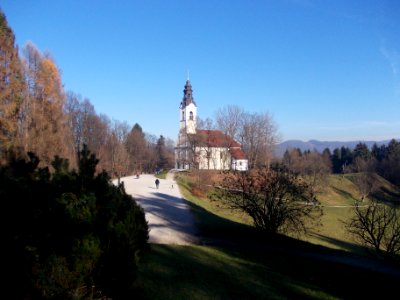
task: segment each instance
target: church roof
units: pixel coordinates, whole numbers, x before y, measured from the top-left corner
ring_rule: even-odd
[[[229,151],[232,157],[237,160],[243,160],[247,159],[247,157],[245,153],[239,148],[230,148]]]
[[[238,160],[247,159],[246,155],[241,148],[241,144],[236,141],[231,137],[219,130],[197,130],[197,133],[195,135],[196,141],[199,146],[208,147],[228,148],[231,155],[234,159]]]
[[[236,147],[241,147],[240,143],[239,143],[229,136],[223,133],[222,131],[218,130],[197,130],[196,133],[198,139],[197,140],[198,143],[203,146],[214,147],[229,147],[227,148]]]

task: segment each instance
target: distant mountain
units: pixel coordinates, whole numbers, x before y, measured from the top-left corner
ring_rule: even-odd
[[[357,144],[361,142],[367,145],[371,149],[375,142],[377,145],[388,144],[391,140],[379,141],[349,141],[345,142],[333,141],[325,141],[311,140],[306,142],[298,140],[289,140],[281,143],[277,145],[275,152],[276,156],[282,157],[287,149],[291,149],[298,148],[302,151],[311,150],[315,150],[322,153],[324,149],[328,148],[331,152],[337,148],[341,148],[342,146],[347,147],[353,150]]]

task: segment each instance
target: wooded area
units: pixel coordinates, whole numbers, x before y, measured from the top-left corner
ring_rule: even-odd
[[[153,172],[157,169],[170,168],[174,166],[174,142],[162,136],[157,137],[144,131],[140,125],[136,124],[131,128],[128,123],[110,119],[105,115],[97,114],[89,99],[83,98],[74,92],[64,90],[60,71],[49,53],[41,53],[32,43],[28,43],[22,50],[22,57],[20,57],[13,32],[7,23],[5,15],[0,11],[0,163],[4,163],[6,152],[15,151],[23,155],[29,151],[34,152],[41,160],[40,167],[47,166],[51,168],[51,161],[55,155],[68,159],[71,167],[76,168],[80,152],[85,145],[99,157],[98,172],[105,170],[113,177],[119,177],[144,172]]]

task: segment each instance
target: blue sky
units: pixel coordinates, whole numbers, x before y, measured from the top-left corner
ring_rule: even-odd
[[[295,139],[305,140],[316,139],[327,141],[370,140],[381,140],[400,137],[400,2],[396,0],[360,0],[356,1],[340,0],[211,0],[107,1],[103,0],[67,1],[39,0],[35,1],[3,0],[0,6],[16,36],[17,44],[21,48],[30,40],[43,52],[50,52],[61,71],[65,90],[74,92],[91,101],[97,112],[130,124],[139,123],[146,132],[176,139],[179,126],[179,108],[188,69],[200,118],[214,118],[217,110],[228,105],[236,105],[249,112],[269,112],[277,123],[282,140]]]

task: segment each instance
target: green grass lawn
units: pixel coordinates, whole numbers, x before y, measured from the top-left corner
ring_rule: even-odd
[[[313,284],[312,280],[304,279],[288,274],[288,270],[281,269],[283,264],[287,266],[282,257],[266,258],[248,257],[246,253],[237,252],[205,246],[181,246],[153,245],[152,250],[144,259],[145,268],[141,270],[138,286],[142,288],[144,298],[149,299],[302,299],[306,298],[325,299],[335,299],[317,285]]]
[[[151,251],[144,256],[140,265],[136,288],[142,299],[364,299],[389,299],[389,294],[397,291],[397,278],[375,273],[371,271],[331,262],[293,255],[277,251],[265,251],[261,249],[248,249],[229,247],[190,246],[158,245],[151,245]]]
[[[181,191],[194,213],[198,227],[206,245],[181,246],[151,244],[151,251],[145,253],[140,262],[136,289],[141,299],[364,299],[389,299],[389,294],[398,293],[397,284],[400,276],[392,276],[377,272],[373,269],[352,265],[349,261],[357,260],[367,267],[369,264],[362,247],[357,246],[346,233],[343,221],[352,216],[352,208],[334,207],[354,203],[355,192],[350,179],[330,178],[334,183],[329,185],[328,200],[320,202],[330,207],[324,207],[325,213],[322,220],[323,226],[312,231],[310,235],[301,240],[280,236],[274,238],[262,236],[251,226],[251,220],[242,214],[224,207],[217,201],[213,201],[207,198],[196,198],[190,192],[190,186],[184,178],[178,179]],[[358,256],[361,252],[365,256]]]
[[[355,186],[347,176],[337,175],[329,176],[328,187],[317,197],[323,206],[324,213],[321,220],[321,225],[312,229],[309,234],[298,237],[302,240],[332,248],[361,253],[365,252],[363,248],[357,245],[352,236],[348,235],[345,224],[353,215],[353,205],[358,197],[358,193]],[[179,177],[178,180],[183,196],[188,202],[197,220],[198,226],[204,235],[222,238],[226,237],[231,238],[240,236],[245,239],[252,235],[251,227],[252,223],[251,218],[244,213],[239,211],[229,209],[221,203],[206,197],[202,198],[195,197],[191,194],[190,187],[185,177]]]
[[[357,174],[346,174],[344,175],[333,175],[329,176],[327,187],[318,195],[318,199],[323,206],[324,214],[321,221],[322,226],[313,229],[309,235],[300,237],[300,239],[328,247],[357,253],[361,254],[365,253],[365,248],[361,247],[348,232],[345,225],[354,215],[354,203],[361,198],[354,181]],[[381,177],[375,176],[379,187],[370,197],[380,200],[393,201],[397,198],[400,201],[400,189],[396,187],[385,180]],[[368,204],[368,199],[363,203],[359,205],[364,205]]]
[[[168,170],[162,170],[162,171],[156,174],[155,173],[155,177],[159,178],[160,179],[166,179],[168,172]]]

